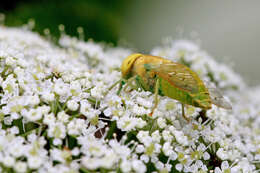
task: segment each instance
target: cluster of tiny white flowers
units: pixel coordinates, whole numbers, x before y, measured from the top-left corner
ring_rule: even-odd
[[[154,94],[141,90],[133,90],[129,87],[117,94],[118,86],[108,90],[112,85],[121,78],[119,69],[123,59],[132,53],[129,49],[118,47],[111,47],[91,41],[86,42],[63,34],[57,46],[33,32],[24,29],[0,27],[0,168],[2,172],[62,172],[66,173],[107,172],[136,172],[140,173],[149,172],[195,172],[204,173],[208,172],[221,173],[258,173],[260,168],[260,88],[249,88],[243,81],[240,76],[236,74],[226,65],[217,62],[198,46],[190,41],[172,41],[165,45],[154,48],[151,53],[185,64],[198,73],[202,79],[210,81],[220,88],[230,99],[233,109],[227,110],[214,106],[207,112],[192,106],[186,106],[186,116],[190,118],[190,123],[182,117],[181,104],[175,100],[165,97],[159,97],[159,104],[152,116],[149,116],[153,106]]]

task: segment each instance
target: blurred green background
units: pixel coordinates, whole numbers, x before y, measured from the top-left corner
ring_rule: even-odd
[[[104,41],[108,42],[117,43],[119,36],[119,30],[121,25],[122,19],[122,13],[124,13],[124,9],[126,8],[127,2],[118,0],[108,0],[110,1],[102,0],[7,0],[0,3],[1,8],[1,12],[6,14],[5,25],[10,26],[20,26],[28,22],[29,19],[33,18],[36,24],[34,30],[42,34],[45,28],[49,28],[51,34],[58,37],[60,33],[58,29],[58,24],[64,24],[66,33],[70,35],[78,36],[77,29],[80,26],[84,28],[84,32],[86,39],[91,38],[97,41]]]
[[[239,0],[230,0],[226,1],[212,0],[211,1],[205,0],[188,1],[178,0],[5,0],[0,2],[0,13],[4,13],[6,17],[5,24],[8,26],[20,26],[27,22],[31,18],[35,19],[36,24],[34,30],[42,34],[45,28],[49,28],[52,35],[58,37],[60,33],[58,29],[58,24],[65,24],[66,34],[78,36],[77,27],[80,26],[84,27],[85,39],[92,38],[96,41],[103,41],[117,45],[122,45],[131,47],[140,52],[148,53],[155,46],[160,44],[163,38],[170,36],[174,39],[191,39],[202,45],[200,46],[207,51],[219,61],[229,64],[233,64],[233,68],[245,78],[246,82],[252,85],[260,84],[260,57],[260,0],[254,0],[249,1]]]

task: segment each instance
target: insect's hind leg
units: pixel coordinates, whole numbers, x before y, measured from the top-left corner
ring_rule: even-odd
[[[149,115],[152,116],[153,114],[155,109],[157,108],[159,100],[158,99],[159,85],[159,79],[156,79],[155,89],[155,93],[154,102],[155,102],[151,112]]]
[[[184,105],[185,104],[181,103],[182,107],[182,115],[185,120],[189,122],[190,120],[187,116],[186,118],[184,107]]]

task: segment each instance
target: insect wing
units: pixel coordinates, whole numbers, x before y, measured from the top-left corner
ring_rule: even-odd
[[[195,77],[194,76],[195,73],[193,72],[187,67],[181,64],[175,63],[171,62],[173,63],[167,63],[149,64],[145,64],[144,67],[148,70],[154,71],[157,74],[164,79],[169,81],[169,83],[170,83],[176,87],[190,92],[194,93],[198,92],[198,83]]]
[[[204,81],[205,84],[208,89],[213,105],[214,104],[220,107],[227,109],[232,109],[232,107],[230,103],[224,98],[219,89],[218,89],[211,83],[207,81]]]

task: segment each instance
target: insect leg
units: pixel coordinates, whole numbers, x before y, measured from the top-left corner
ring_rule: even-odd
[[[122,80],[120,83],[119,90],[118,88],[117,95],[119,95],[122,89],[124,84],[126,83]]]
[[[184,107],[184,105],[185,104],[181,103],[182,107],[182,115],[185,120],[189,122],[190,120],[187,116],[186,118]]]
[[[118,83],[120,83],[120,87],[121,87],[123,80],[124,79],[121,79],[119,80],[109,87],[108,89],[104,94],[104,96],[106,96],[110,90],[114,88]]]
[[[141,82],[142,78],[141,80],[140,76],[138,76],[135,78],[136,86],[135,88],[136,90],[143,89]]]
[[[134,81],[136,77],[136,75],[127,80],[127,82],[125,86],[124,85],[124,90],[125,92],[128,86],[134,87],[132,85],[133,80]]]
[[[155,93],[155,98],[154,99],[155,103],[152,109],[152,112],[148,115],[152,116],[154,111],[155,110],[157,106],[159,101],[158,98],[159,84],[159,78],[156,79],[155,90],[154,89]]]

